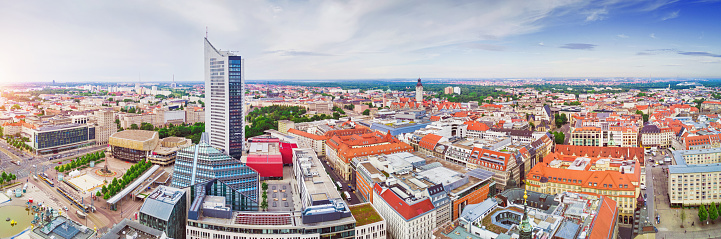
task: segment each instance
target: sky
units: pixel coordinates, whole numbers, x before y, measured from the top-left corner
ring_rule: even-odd
[[[245,76],[247,80],[279,79],[343,79],[446,78],[656,77],[721,78],[721,0],[613,0],[591,1],[569,0],[476,0],[462,1],[376,0],[317,1],[313,0],[181,1],[171,0],[145,1],[47,1],[3,1],[0,5],[0,83],[35,82],[128,82],[185,81],[203,81],[203,39],[206,35],[216,48],[235,51],[245,59]]]

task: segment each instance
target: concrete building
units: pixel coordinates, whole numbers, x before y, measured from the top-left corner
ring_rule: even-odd
[[[693,206],[703,204],[707,205],[710,203],[721,203],[721,172],[721,148],[714,148],[712,149],[679,150],[673,151],[673,157],[675,161],[675,165],[669,165],[668,170],[669,174],[668,179],[668,190],[671,206]]]
[[[94,114],[95,121],[97,125],[95,130],[96,134],[96,145],[107,145],[109,142],[109,138],[113,133],[117,132],[117,124],[115,124],[115,116],[114,111],[110,110],[97,110]]]
[[[205,88],[206,92],[204,101],[207,107],[206,116],[205,132],[209,134],[209,141],[212,146],[220,149],[232,157],[239,158],[242,154],[245,137],[245,113],[243,109],[244,99],[244,65],[242,57],[230,51],[218,51],[205,37],[204,44]]]
[[[313,134],[303,131],[292,128],[288,129],[288,135],[295,137],[300,148],[310,148],[314,150],[319,156],[325,156],[325,142],[327,139],[327,137],[323,135],[319,135]]]
[[[186,233],[185,226],[187,215],[187,211],[186,200],[187,196],[184,190],[161,185],[146,198],[138,214],[138,219],[141,224],[161,231],[171,238],[186,238]]]
[[[292,128],[294,128],[294,122],[289,120],[279,120],[278,123],[278,131],[285,134],[286,133],[288,133],[288,130]]]
[[[363,203],[350,206],[348,207],[356,220],[355,235],[356,238],[371,239],[382,239],[387,238],[386,229],[386,222],[383,218],[373,207],[370,203]]]

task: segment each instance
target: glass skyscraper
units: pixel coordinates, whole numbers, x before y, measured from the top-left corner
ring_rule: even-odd
[[[204,58],[205,72],[205,89],[206,117],[205,132],[210,133],[210,145],[217,148],[221,149],[226,153],[233,157],[238,158],[242,155],[244,139],[244,120],[245,115],[243,111],[244,77],[244,65],[242,57],[230,51],[222,51],[218,50],[205,38]]]
[[[259,176],[257,172],[251,168],[208,144],[208,134],[204,133],[199,144],[181,149],[177,153],[174,168],[171,186],[178,188],[185,188],[189,186],[217,179],[231,187],[236,191],[256,201],[258,200],[258,191]]]

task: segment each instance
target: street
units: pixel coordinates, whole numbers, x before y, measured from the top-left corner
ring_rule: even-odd
[[[340,177],[341,176],[336,175],[336,172],[327,164],[326,159],[325,157],[319,157],[320,160],[326,170],[329,174],[330,177],[336,182],[341,182],[342,186],[342,190],[340,193],[342,194],[347,191],[351,196],[351,200],[347,200],[349,205],[353,205],[358,204],[363,202],[357,194],[355,194],[355,190],[352,191],[348,189],[349,184]]]

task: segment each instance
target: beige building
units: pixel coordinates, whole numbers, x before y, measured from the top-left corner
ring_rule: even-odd
[[[674,165],[668,166],[668,190],[671,206],[685,206],[715,203],[721,203],[721,148],[713,148],[711,149],[679,150],[673,152],[673,157],[675,161]]]
[[[124,131],[117,132],[110,136],[109,141],[111,148],[112,157],[119,159],[132,162],[137,162],[147,158],[151,152],[157,145],[159,141],[159,132],[142,130],[126,130]]]
[[[140,127],[142,123],[149,123],[155,126],[160,126],[164,124],[164,120],[161,114],[154,114],[128,114],[120,115],[119,117],[121,125],[121,128],[125,129],[129,129],[134,124]]]
[[[321,113],[331,113],[332,107],[330,102],[321,101],[319,102],[310,102],[308,103],[308,107],[309,111],[314,111],[320,114]]]
[[[95,130],[96,137],[95,135],[97,145],[108,145],[110,136],[118,130],[117,125],[114,121],[115,117],[114,111],[110,110],[100,110],[96,111],[94,115],[97,126]]]
[[[290,128],[294,128],[294,122],[289,120],[279,120],[278,123],[278,131],[282,133],[286,134]]]
[[[186,114],[186,123],[191,124],[193,124],[199,122],[205,122],[205,111],[201,108],[188,108],[185,110]]]
[[[189,138],[175,137],[168,137],[161,140],[156,146],[148,157],[151,163],[163,166],[167,166],[174,163],[176,156],[177,151],[183,148],[192,146],[192,142]]]

